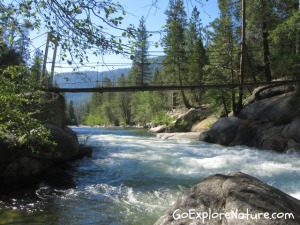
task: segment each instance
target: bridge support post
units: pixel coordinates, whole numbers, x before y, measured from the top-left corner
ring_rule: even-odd
[[[54,73],[55,63],[57,51],[58,44],[59,40],[59,36],[55,37],[52,33],[49,32],[47,36],[47,38],[45,50],[43,65],[42,70],[42,82],[46,84],[46,86],[52,86]],[[54,50],[52,59],[52,63],[50,76],[48,79],[46,76],[46,67],[48,55],[49,45],[50,41],[51,42],[54,44]]]

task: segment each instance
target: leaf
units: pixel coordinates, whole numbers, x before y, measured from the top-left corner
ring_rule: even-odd
[[[122,46],[120,45],[118,45],[117,49],[121,51],[123,50]]]

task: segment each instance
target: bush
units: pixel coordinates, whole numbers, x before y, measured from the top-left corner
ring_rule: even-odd
[[[186,121],[180,118],[181,119],[179,119],[174,123],[173,123],[171,127],[170,126],[172,132],[189,132],[191,128],[190,124]]]
[[[41,149],[48,149],[53,150],[56,144],[51,140],[50,131],[45,128],[41,122],[33,118],[39,112],[44,100],[45,93],[39,90],[42,88],[36,83],[36,80],[31,80],[27,72],[27,68],[23,66],[11,66],[4,69],[0,70],[0,103],[1,107],[0,114],[0,140],[4,142],[7,136],[14,136],[16,140],[11,144],[11,148],[17,147],[18,148],[30,149],[32,151],[38,151]]]
[[[155,126],[159,125],[163,125],[163,124],[167,125],[167,126],[171,124],[174,119],[172,117],[168,116],[166,111],[160,111],[156,113],[152,118],[151,122],[154,123]]]

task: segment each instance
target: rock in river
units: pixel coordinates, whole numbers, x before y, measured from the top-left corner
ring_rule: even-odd
[[[182,197],[178,199],[176,203],[162,215],[154,225],[198,225],[202,224],[219,225],[223,224],[234,225],[250,225],[254,224],[265,225],[300,225],[300,201],[290,196],[275,188],[270,186],[255,178],[240,172],[236,172],[228,175],[222,175],[218,174],[213,176],[208,177],[198,184],[194,186],[186,193]]]

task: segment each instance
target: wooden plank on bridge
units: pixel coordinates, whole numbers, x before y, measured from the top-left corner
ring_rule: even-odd
[[[228,88],[247,87],[254,87],[268,85],[275,85],[275,86],[300,83],[299,79],[295,80],[285,80],[266,82],[253,82],[238,84],[239,83],[217,84],[212,84],[190,85],[185,85],[179,86],[181,85],[158,86],[151,86],[147,85],[143,86],[139,86],[117,87],[105,87],[83,88],[68,88],[50,87],[44,90],[57,93],[63,92],[62,93],[66,92],[73,93],[96,92],[102,93],[107,92],[129,92],[152,91],[176,90],[188,89],[190,90],[199,89],[224,89]]]

